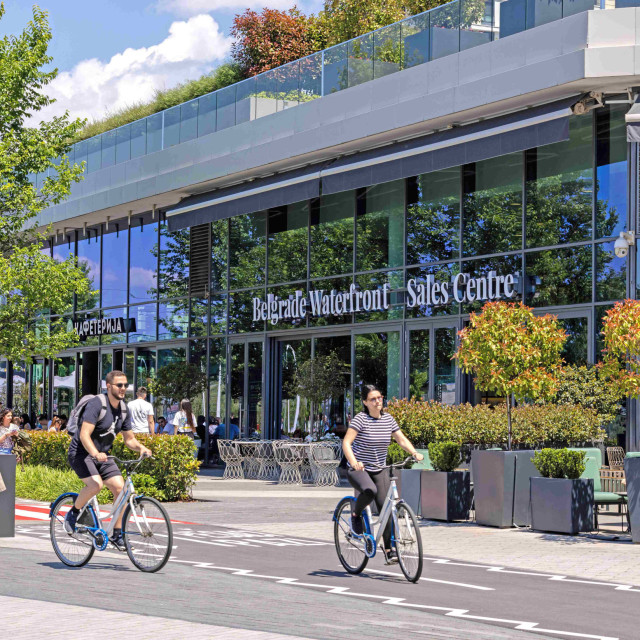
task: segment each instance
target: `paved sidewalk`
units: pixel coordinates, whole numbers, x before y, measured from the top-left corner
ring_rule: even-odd
[[[108,633],[108,637],[133,637],[137,640],[183,640],[187,638],[216,638],[216,640],[302,640],[299,636],[285,635],[253,630],[247,630],[215,625],[203,624],[174,619],[51,602],[4,596],[0,596],[0,608],[3,612],[0,622],[0,630],[10,634],[12,640],[31,640],[45,635],[45,629],[47,638],[94,637],[97,631],[103,634]]]

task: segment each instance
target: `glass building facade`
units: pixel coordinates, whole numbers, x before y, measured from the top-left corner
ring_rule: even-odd
[[[334,351],[346,365],[342,392],[318,409],[336,426],[344,425],[360,409],[359,388],[362,383],[376,383],[387,397],[415,397],[448,403],[492,401],[475,390],[470,376],[462,375],[453,360],[458,332],[483,303],[470,294],[461,301],[441,295],[409,304],[408,283],[431,287],[450,282],[459,274],[482,280],[513,278],[513,300],[521,300],[539,312],[557,314],[568,334],[564,356],[567,363],[597,363],[601,347],[599,334],[604,313],[616,301],[636,294],[627,258],[616,258],[612,245],[621,230],[630,229],[628,153],[624,117],[629,105],[610,105],[570,119],[569,140],[463,165],[170,232],[161,214],[146,214],[73,231],[52,240],[47,250],[60,259],[74,254],[93,284],[93,292],[74,301],[74,308],[59,311],[72,322],[125,318],[126,332],[86,337],[73,352],[66,353],[55,363],[36,361],[13,378],[33,413],[67,413],[80,395],[102,388],[108,370],[124,369],[132,385],[144,385],[165,363],[187,359],[201,367],[208,377],[207,391],[194,400],[195,413],[239,422],[242,435],[258,434],[271,438],[306,427],[311,406],[291,389],[292,374],[303,361]],[[273,322],[256,313],[256,301],[287,300],[319,292],[348,292],[352,287],[359,291],[383,291],[388,304],[350,311],[336,308],[326,314],[289,317]],[[0,378],[7,379],[7,363],[0,365]],[[625,437],[623,425],[609,435]],[[39,319],[46,331],[46,316]]]

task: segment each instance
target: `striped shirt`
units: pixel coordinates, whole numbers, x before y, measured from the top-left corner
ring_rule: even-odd
[[[352,444],[352,450],[356,459],[364,464],[365,470],[370,471],[379,471],[378,467],[386,466],[386,459],[392,433],[398,431],[399,427],[393,417],[389,413],[384,413],[377,419],[364,412],[359,412],[350,423],[348,427],[355,430],[357,434]]]

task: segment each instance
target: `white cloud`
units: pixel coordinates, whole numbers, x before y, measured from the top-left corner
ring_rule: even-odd
[[[107,112],[150,99],[155,89],[165,89],[208,72],[228,55],[232,40],[222,33],[217,22],[210,15],[197,15],[185,21],[172,22],[168,35],[160,44],[137,49],[129,48],[115,55],[107,63],[94,58],[81,61],[70,71],[61,72],[47,89],[47,94],[57,101],[35,115],[31,124],[62,114],[67,108],[73,117],[100,118]]]
[[[169,13],[182,16],[187,16],[216,11],[226,11],[243,12],[248,8],[250,9],[261,10],[265,7],[284,10],[293,6],[296,0],[157,0],[155,4],[156,10],[160,12]]]

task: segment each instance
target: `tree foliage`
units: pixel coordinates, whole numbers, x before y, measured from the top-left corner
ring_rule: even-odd
[[[347,367],[333,350],[327,355],[318,355],[313,359],[306,360],[298,365],[293,376],[290,391],[293,395],[298,395],[318,405],[327,399],[340,396],[344,390],[344,377]]]
[[[159,368],[154,379],[148,385],[150,393],[170,404],[179,402],[183,399],[193,399],[204,391],[206,384],[206,373],[196,364],[178,361]]]

